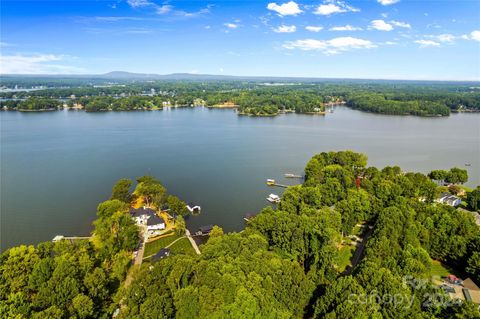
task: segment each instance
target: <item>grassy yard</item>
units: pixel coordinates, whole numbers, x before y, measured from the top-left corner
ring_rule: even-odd
[[[431,276],[437,276],[442,278],[447,276],[447,275],[451,273],[447,268],[438,261],[432,261],[431,269],[430,274],[431,272]]]
[[[344,246],[338,250],[337,254],[334,259],[334,263],[337,265],[337,269],[339,272],[343,272],[346,268],[346,267],[350,265],[350,260],[356,248],[355,246]]]
[[[435,260],[432,260],[430,275],[435,277],[437,276],[443,278],[450,274],[452,274],[458,277],[463,278],[465,274],[463,274],[460,272],[447,266],[447,265],[443,264],[439,261]]]
[[[171,246],[168,248],[170,249],[172,254],[185,254],[194,255],[196,254],[188,238],[182,238]]]
[[[171,243],[182,236],[180,236],[176,234],[175,235],[161,238],[153,241],[151,242],[146,243],[144,255],[144,257],[147,257],[153,255],[158,252],[158,251]]]

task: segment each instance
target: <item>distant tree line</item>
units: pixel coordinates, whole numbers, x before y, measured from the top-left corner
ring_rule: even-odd
[[[251,115],[275,115],[282,112],[311,113],[324,111],[324,104],[337,101],[346,101],[348,106],[359,110],[383,114],[429,116],[448,116],[451,111],[480,110],[480,91],[465,83],[454,84],[410,83],[397,82],[340,81],[277,83],[270,85],[256,81],[149,81],[106,83],[65,80],[65,87],[54,86],[47,89],[32,91],[0,93],[0,97],[8,99],[27,99],[29,104],[37,101],[40,105],[28,105],[29,109],[43,109],[42,99],[32,99],[35,97],[49,99],[70,99],[74,103],[84,104],[87,111],[122,110],[143,110],[158,107],[163,102],[169,102],[173,105],[182,106],[194,106],[196,100],[204,101],[209,106],[231,102],[239,106],[239,113]],[[19,109],[20,101],[1,101],[1,106],[10,109]]]

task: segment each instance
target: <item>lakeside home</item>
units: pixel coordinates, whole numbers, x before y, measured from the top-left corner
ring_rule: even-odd
[[[462,202],[462,200],[458,197],[449,193],[445,192],[443,192],[436,200],[436,202],[448,205],[454,207],[455,207],[459,206]]]
[[[156,211],[150,208],[143,207],[138,209],[130,208],[130,215],[135,221],[137,225],[142,225],[147,226],[147,230],[162,230],[166,228],[166,225],[164,219],[158,216]]]

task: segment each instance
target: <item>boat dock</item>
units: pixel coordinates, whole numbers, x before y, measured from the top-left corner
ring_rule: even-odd
[[[243,219],[244,219],[244,221],[248,223],[249,222],[258,214],[249,213],[245,215]]]
[[[66,240],[72,242],[78,240],[89,240],[90,238],[91,237],[71,236],[56,235],[52,240],[52,242],[57,242],[62,240]]]
[[[293,185],[278,184],[280,183],[272,183],[274,184],[269,184],[269,186],[272,186],[286,188],[291,186]]]
[[[302,179],[305,178],[301,175],[299,175],[291,173],[286,173],[284,174],[285,178],[295,178]]]

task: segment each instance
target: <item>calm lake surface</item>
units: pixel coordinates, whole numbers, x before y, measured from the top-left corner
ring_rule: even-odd
[[[232,110],[179,109],[154,112],[92,113],[69,111],[36,113],[0,112],[1,136],[1,250],[16,245],[50,240],[56,235],[87,235],[91,231],[97,204],[109,198],[112,185],[120,178],[135,178],[149,173],[160,179],[170,192],[185,200],[202,206],[201,216],[188,219],[189,227],[194,230],[205,224],[218,224],[228,231],[239,230],[244,227],[243,216],[247,213],[257,212],[269,203],[264,199],[271,193],[281,194],[282,189],[266,187],[266,178],[274,178],[281,182],[294,183],[299,181],[283,179],[283,174],[289,172],[300,173],[311,156],[319,152],[349,149],[369,154],[369,166],[399,165],[405,170],[427,172],[433,169],[447,169],[454,166],[469,169],[469,186],[480,185],[480,114],[453,114],[447,118],[426,118],[378,115],[337,107],[334,113],[324,117],[290,114],[272,118],[239,117]]]

